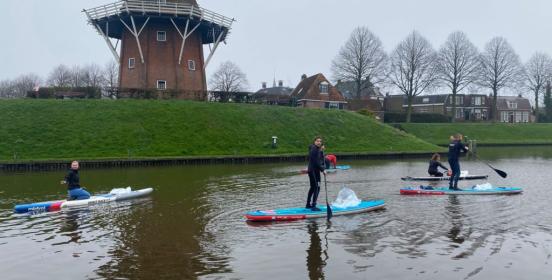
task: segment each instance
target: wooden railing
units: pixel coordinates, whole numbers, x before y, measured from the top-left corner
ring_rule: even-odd
[[[122,13],[132,13],[153,14],[164,15],[185,16],[189,16],[214,23],[230,29],[234,19],[229,18],[211,11],[190,4],[176,3],[168,3],[159,1],[125,0],[86,10],[85,11],[92,20],[118,15]]]

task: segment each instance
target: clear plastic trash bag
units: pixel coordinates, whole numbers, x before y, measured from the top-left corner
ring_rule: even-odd
[[[132,192],[132,191],[131,187],[128,187],[124,188],[116,188],[111,190],[109,194],[113,194],[116,195],[128,193]]]
[[[469,175],[469,171],[465,170],[463,170],[460,172],[460,176],[463,177],[465,177]]]
[[[355,192],[348,188],[345,187],[340,190],[336,199],[335,202],[332,203],[332,207],[339,208],[345,208],[358,206],[362,201],[356,196]]]
[[[489,190],[494,188],[492,184],[488,183],[483,183],[485,184],[479,184],[475,185],[472,189],[477,190]]]

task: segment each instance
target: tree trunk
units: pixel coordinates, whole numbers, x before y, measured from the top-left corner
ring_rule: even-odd
[[[493,97],[491,107],[491,119],[493,123],[497,122],[498,118],[497,101],[497,96],[498,92],[496,88],[493,88]]]
[[[411,95],[408,95],[407,98],[407,109],[406,122],[409,123],[411,122],[412,104],[412,99],[413,99]]]
[[[538,95],[538,91],[536,91],[535,96],[535,122],[538,123],[539,121],[539,110],[538,99],[539,101]]]
[[[456,122],[456,111],[457,107],[456,100],[457,90],[456,86],[453,86],[452,93],[452,115],[451,122],[454,123]]]

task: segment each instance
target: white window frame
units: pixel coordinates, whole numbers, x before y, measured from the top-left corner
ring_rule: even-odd
[[[461,108],[457,108],[456,111],[455,118],[458,119],[463,119],[464,117],[464,110]]]
[[[319,89],[321,94],[329,94],[329,83],[325,82],[321,82],[319,85]]]
[[[474,99],[474,105],[477,106],[478,106],[482,105],[482,97],[480,96],[475,96]]]
[[[156,85],[158,90],[166,90],[167,88],[167,84],[166,80],[157,80]],[[164,85],[164,86],[162,89],[160,86],[161,83],[165,84]]]
[[[157,35],[156,38],[158,42],[166,42],[167,40],[167,32],[165,31],[157,31]],[[160,39],[160,35],[163,34],[163,38]]]
[[[128,69],[134,69],[135,67],[135,58],[129,58],[128,61]]]
[[[328,109],[339,109],[339,103],[337,102],[329,102]]]
[[[196,71],[196,65],[195,60],[188,60],[188,70],[192,71]]]
[[[427,97],[423,98],[422,103],[429,103],[429,99],[430,98]]]
[[[463,105],[463,98],[464,100],[463,96],[456,96],[456,105]]]

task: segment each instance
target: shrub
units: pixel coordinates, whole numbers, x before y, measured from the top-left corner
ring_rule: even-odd
[[[446,115],[431,113],[411,113],[411,122],[416,123],[446,123],[451,121],[451,117]],[[386,112],[384,118],[384,123],[399,123],[406,122],[406,113]]]

